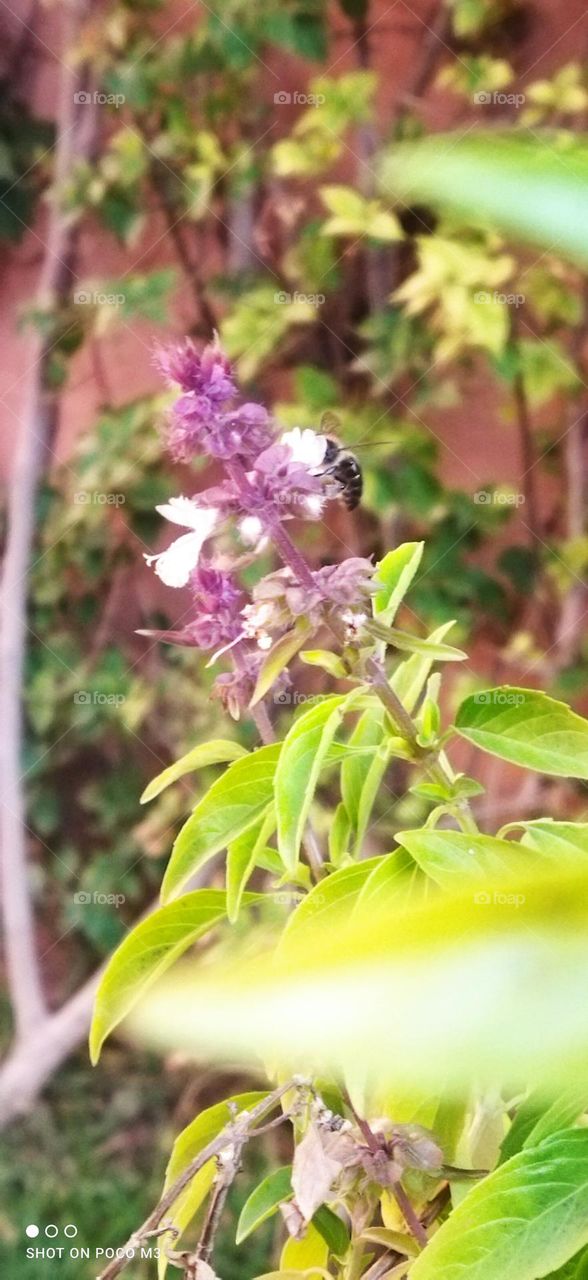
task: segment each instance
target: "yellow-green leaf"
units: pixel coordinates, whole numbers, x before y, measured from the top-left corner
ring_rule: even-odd
[[[161,895],[163,902],[168,901],[180,892],[190,877],[198,868],[255,824],[272,800],[276,766],[280,752],[280,744],[262,747],[230,765],[222,776],[212,786],[196,807],[176,838],[162,884]]]
[[[514,1156],[472,1189],[434,1236],[411,1267],[411,1280],[462,1280],[464,1275],[473,1280],[534,1280],[564,1263],[588,1241],[588,1132],[583,1129],[569,1129],[551,1136],[539,1145]]]
[[[224,891],[213,889],[200,889],[186,895],[179,900],[155,911],[133,929],[122,942],[110,958],[96,993],[90,1037],[90,1053],[93,1064],[97,1062],[104,1040],[148,987],[205,932],[219,922],[226,915],[226,897]]]
[[[299,619],[293,629],[276,641],[265,657],[259,673],[250,706],[255,706],[265,695],[272,686],[277,678],[312,633],[313,627],[303,619]]]
[[[261,821],[244,833],[228,846],[226,870],[227,908],[228,920],[232,923],[237,919],[245,887],[257,863],[258,856],[265,848],[267,841],[275,829],[276,822],[274,805],[271,804]]]
[[[292,1197],[293,1192],[291,1183],[292,1165],[287,1165],[279,1168],[271,1172],[254,1190],[248,1198],[243,1207],[238,1221],[236,1233],[236,1243],[240,1244],[245,1239],[273,1214],[281,1202]]]
[[[213,764],[236,760],[246,755],[246,750],[238,743],[227,740],[214,740],[195,747],[155,777],[144,790],[140,802],[145,803],[153,799],[172,783],[178,780],[186,774]]]
[[[163,1193],[174,1183],[184,1170],[199,1154],[235,1117],[250,1109],[267,1096],[267,1092],[252,1091],[236,1095],[203,1111],[181,1132],[175,1141],[166,1171]],[[163,1280],[168,1264],[165,1255],[165,1244],[173,1248],[200,1207],[211,1189],[216,1170],[215,1161],[210,1159],[195,1175],[173,1203],[165,1220],[179,1232],[176,1236],[162,1237],[158,1270],[159,1280]]]
[[[588,721],[574,712],[565,704],[535,690],[506,686],[483,691],[469,697],[460,705],[454,725],[460,735],[480,748],[512,763],[553,775],[588,779]]]
[[[278,822],[278,836],[279,850],[287,870],[291,872],[296,868],[304,829],[319,778],[320,771],[345,712],[351,709],[363,691],[356,689],[346,695],[335,695],[312,707],[295,722],[284,741],[275,776],[275,791]]]
[[[373,598],[373,615],[386,625],[391,625],[399,606],[407,592],[420,564],[424,548],[424,542],[410,542],[402,544],[386,555],[376,566],[375,583],[381,585]]]

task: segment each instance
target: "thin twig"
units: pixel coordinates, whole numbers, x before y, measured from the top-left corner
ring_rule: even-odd
[[[538,507],[535,466],[536,462],[535,448],[531,416],[523,373],[518,369],[513,380],[513,392],[521,449],[521,458],[523,469],[523,483],[525,503],[526,522],[533,544],[541,539],[541,525]]]
[[[218,1171],[215,1179],[201,1236],[195,1251],[195,1256],[197,1260],[208,1262],[211,1258],[217,1233],[228,1193],[239,1168],[242,1148],[246,1140],[245,1135],[242,1141],[236,1142],[232,1145],[230,1158],[223,1161],[221,1157],[217,1157]]]
[[[216,1157],[229,1146],[241,1146],[248,1140],[250,1132],[263,1117],[276,1106],[280,1099],[291,1089],[299,1086],[299,1081],[292,1079],[277,1088],[248,1112],[242,1113],[226,1125],[219,1135],[209,1143],[186,1167],[165,1193],[142,1225],[131,1235],[121,1251],[122,1256],[114,1258],[99,1275],[97,1280],[114,1280],[132,1260],[135,1251],[146,1237],[160,1226],[180,1194],[204,1165]]]
[[[167,226],[169,234],[188,282],[203,325],[208,330],[218,329],[218,318],[207,297],[205,283],[187,245],[181,219],[186,213],[178,215],[178,203],[170,194],[168,187],[168,174],[157,159],[151,169],[151,176]]]

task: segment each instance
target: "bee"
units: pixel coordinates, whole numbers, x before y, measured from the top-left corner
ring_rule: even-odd
[[[339,427],[339,419],[331,412],[324,412],[320,421],[321,432],[327,440],[321,475],[330,476],[338,487],[339,494],[348,510],[352,511],[359,505],[363,490],[363,478],[360,464],[355,455],[341,444],[337,437],[329,432]]]

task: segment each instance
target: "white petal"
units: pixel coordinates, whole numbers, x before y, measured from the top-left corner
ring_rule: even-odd
[[[207,529],[206,536],[211,532],[218,518],[218,509],[199,506],[196,500],[183,497],[170,498],[168,503],[157,506],[156,510],[166,519],[171,522],[196,531]]]
[[[254,516],[247,516],[241,520],[238,527],[241,540],[247,545],[253,546],[257,544],[263,533],[263,525],[260,519]]]
[[[294,461],[301,463],[311,468],[319,467],[323,462],[327,444],[326,436],[318,435],[310,428],[303,429],[296,427],[281,436],[280,443],[285,445],[290,449]]]
[[[304,497],[302,504],[307,514],[312,518],[319,518],[322,513],[325,499],[319,494],[309,494]]]
[[[199,532],[190,532],[177,539],[163,552],[156,556],[146,557],[148,563],[154,562],[156,575],[169,587],[179,588],[186,585],[192,572],[197,566],[202,546],[207,537]]]

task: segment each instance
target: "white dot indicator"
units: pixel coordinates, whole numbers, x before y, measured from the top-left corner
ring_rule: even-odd
[[[30,1224],[26,1226],[25,1231],[26,1236],[30,1238],[36,1238],[39,1234],[40,1228],[35,1224]]]

